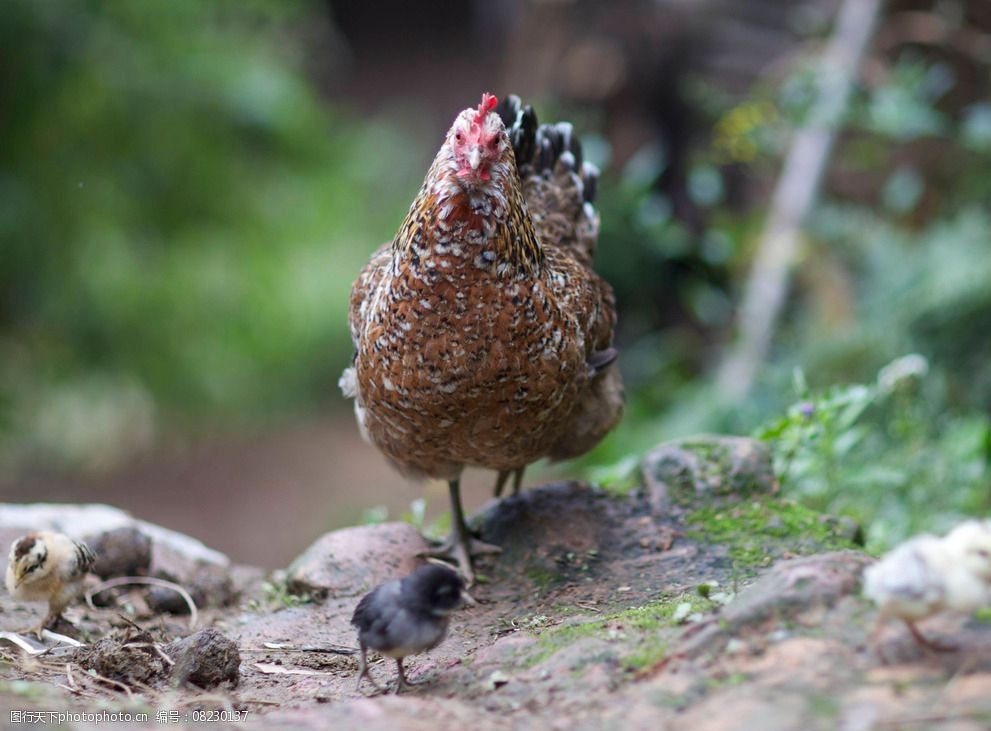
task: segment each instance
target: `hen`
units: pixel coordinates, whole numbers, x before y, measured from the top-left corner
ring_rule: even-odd
[[[600,220],[593,206],[598,170],[582,160],[581,147],[569,123],[538,126],[534,111],[512,95],[501,104],[485,93],[478,107],[464,110],[457,116],[393,242],[382,246],[360,273],[351,292],[349,323],[356,354],[340,380],[344,394],[353,398],[360,431],[406,476],[439,478],[448,481],[453,517],[450,537],[434,555],[454,560],[471,582],[471,555],[497,548],[475,541],[465,523],[458,481],[466,465],[498,470],[497,496],[511,473],[518,491],[524,467],[544,457],[559,460],[578,456],[593,448],[620,419],[624,396],[612,342],[616,316],[612,288],[591,269]]]

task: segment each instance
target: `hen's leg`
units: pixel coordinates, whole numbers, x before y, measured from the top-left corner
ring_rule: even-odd
[[[500,470],[498,473],[497,479],[494,490],[494,497],[499,498],[501,497],[505,484],[511,474],[511,470]]]
[[[524,474],[526,467],[522,467],[517,469],[514,473],[513,488],[513,496],[518,495],[520,491]]]
[[[519,494],[525,467],[523,467],[513,470],[499,470],[497,480],[495,487],[494,496],[497,498],[501,497],[503,490],[508,479],[511,473],[513,476],[513,495]]]
[[[449,489],[452,512],[450,533],[447,539],[438,547],[425,552],[425,555],[445,559],[456,563],[469,586],[474,583],[474,577],[471,560],[471,556],[501,552],[500,547],[485,543],[472,537],[471,532],[466,523],[460,495],[459,479],[449,481]]]

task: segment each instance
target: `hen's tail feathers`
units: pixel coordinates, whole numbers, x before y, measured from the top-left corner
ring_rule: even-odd
[[[570,251],[582,264],[591,267],[598,239],[599,217],[594,205],[599,171],[594,165],[584,160],[581,144],[570,123],[538,124],[537,117],[531,106],[523,106],[518,95],[507,95],[496,110],[505,124],[512,144],[525,197],[537,234],[543,246]]]
[[[584,161],[581,143],[575,134],[571,123],[561,122],[554,124],[538,124],[536,113],[530,105],[523,106],[520,97],[509,93],[496,108],[506,127],[522,178],[530,171],[548,177],[553,174],[555,166],[559,161],[578,175],[582,185],[583,202],[594,203],[599,172],[595,165]]]

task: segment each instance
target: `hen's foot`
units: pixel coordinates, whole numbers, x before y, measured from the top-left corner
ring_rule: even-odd
[[[440,559],[456,565],[469,586],[474,585],[474,575],[471,558],[476,556],[498,554],[503,550],[499,547],[469,536],[462,538],[453,532],[441,544],[421,553],[422,556]]]

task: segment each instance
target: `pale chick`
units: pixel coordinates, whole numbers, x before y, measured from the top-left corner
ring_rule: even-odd
[[[63,611],[78,595],[84,578],[92,568],[95,558],[91,550],[83,543],[74,541],[64,534],[42,531],[28,534],[14,541],[11,547],[6,575],[6,586],[9,593],[16,599],[28,601],[47,601],[49,606],[48,614],[33,631],[41,639],[43,630],[59,621]]]
[[[878,563],[866,569],[864,576],[864,594],[879,606],[878,631],[888,618],[897,618],[905,622],[916,641],[933,650],[948,650],[954,648],[924,638],[915,623],[941,612],[968,614],[991,604],[991,521],[970,520],[959,525],[943,538],[922,534],[900,545],[881,558]]]

